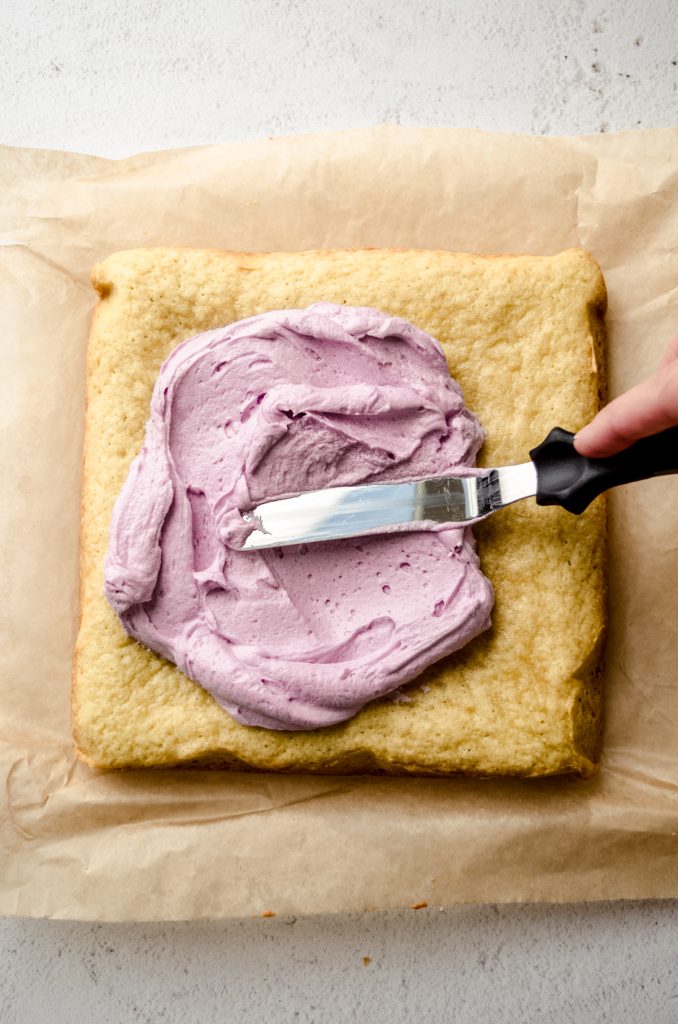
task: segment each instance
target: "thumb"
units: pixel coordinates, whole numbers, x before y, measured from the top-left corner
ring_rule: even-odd
[[[678,359],[674,358],[651,376],[609,403],[590,423],[577,433],[574,444],[577,450],[583,455],[593,458],[601,458],[615,454],[641,438],[646,437],[678,424]]]

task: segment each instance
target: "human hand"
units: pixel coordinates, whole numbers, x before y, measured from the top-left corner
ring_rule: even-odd
[[[591,458],[601,458],[613,455],[640,439],[660,432],[678,424],[678,334],[671,341],[662,359],[658,370],[644,381],[616,398],[601,410],[592,421],[575,435],[574,445],[580,453]]]

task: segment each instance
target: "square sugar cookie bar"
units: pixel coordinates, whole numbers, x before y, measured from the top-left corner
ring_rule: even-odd
[[[497,593],[492,627],[457,653],[438,662],[404,689],[407,700],[378,699],[346,723],[307,732],[281,732],[239,725],[209,694],[170,663],[127,636],[103,594],[103,569],[113,505],[143,441],[151,394],[161,364],[173,348],[187,337],[269,310],[304,307],[320,301],[375,308],[409,320],[439,340],[469,408],[478,415],[487,435],[478,463],[487,467],[522,462],[555,424],[575,431],[595,414],[603,397],[603,323],[606,292],[599,268],[588,254],[575,248],[554,256],[477,256],[440,251],[370,250],[251,254],[172,248],[118,252],[95,267],[92,280],[100,296],[89,341],[81,539],[81,620],[74,661],[73,696],[74,735],[82,758],[102,768],[192,764],[289,772],[508,775],[533,776],[567,772],[589,775],[596,767],[600,727],[600,669],[605,623],[605,508],[600,498],[579,518],[556,507],[540,508],[532,501],[520,502],[474,527],[482,566]]]

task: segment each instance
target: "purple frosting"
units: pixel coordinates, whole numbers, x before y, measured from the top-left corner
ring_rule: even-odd
[[[251,552],[236,550],[243,537],[241,512],[264,500],[328,486],[404,480],[469,471],[484,437],[478,421],[466,408],[437,341],[408,322],[374,310],[319,303],[306,309],[267,313],[189,339],[174,350],[162,366],[153,393],[144,446],[134,462],[114,510],[105,569],[105,593],[128,634],[174,662],[241,723],[275,729],[313,729],[347,720],[369,701],[391,693],[488,627],[494,592],[480,570],[470,529],[429,523],[405,532]]]

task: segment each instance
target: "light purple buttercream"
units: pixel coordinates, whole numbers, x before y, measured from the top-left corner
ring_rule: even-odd
[[[489,626],[493,592],[479,567],[470,528],[425,524],[413,531],[246,553],[233,547],[243,535],[240,512],[266,499],[329,486],[412,479],[463,471],[472,466],[484,434],[449,374],[440,344],[410,323],[374,310],[319,303],[306,309],[267,313],[191,338],[176,348],[163,365],[154,389],[144,443],[115,506],[105,567],[105,593],[128,634],[172,661],[242,723],[276,729],[313,729],[350,719],[365,703],[394,691]]]

